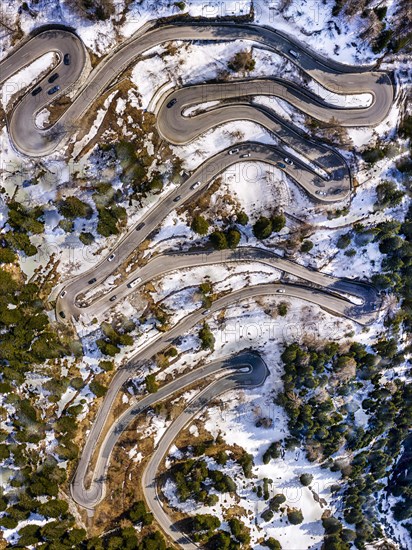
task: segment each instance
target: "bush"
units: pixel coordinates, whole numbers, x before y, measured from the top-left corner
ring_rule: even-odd
[[[342,525],[339,520],[333,517],[322,518],[322,524],[326,534],[328,535],[340,533],[342,530]]]
[[[336,246],[340,249],[344,249],[348,247],[351,241],[351,237],[350,233],[346,233],[346,234],[340,236],[336,244]]]
[[[16,260],[16,256],[14,252],[9,248],[1,248],[0,246],[0,264],[8,263],[12,263]]]
[[[305,473],[301,475],[299,479],[300,479],[301,484],[306,487],[310,485],[311,484],[313,480],[313,475],[311,474]]]
[[[220,520],[216,517],[210,514],[199,514],[192,518],[192,526],[193,530],[198,532],[201,531],[212,531],[217,529],[220,525]]]
[[[95,240],[94,236],[92,233],[88,232],[81,232],[79,236],[80,241],[85,245],[87,246],[92,244]]]
[[[228,230],[227,235],[227,241],[229,248],[234,249],[236,248],[239,243],[241,238],[241,234],[240,233],[237,229],[232,228]]]
[[[279,510],[279,506],[285,502],[286,502],[286,497],[282,494],[277,494],[270,500],[269,504],[269,508],[274,511],[278,511]]]
[[[243,226],[247,225],[249,218],[247,214],[243,211],[241,211],[236,214],[236,219],[237,223]]]
[[[237,518],[233,517],[228,522],[231,531],[234,537],[242,544],[247,545],[250,543],[250,535],[249,531],[244,523]]]
[[[75,377],[70,380],[70,386],[74,389],[78,391],[84,387],[86,385],[81,377]]]
[[[132,505],[127,514],[129,518],[134,524],[141,523],[146,526],[151,524],[153,520],[153,515],[147,512],[145,505],[143,501],[137,501]]]
[[[278,442],[273,442],[264,453],[262,459],[264,464],[268,464],[269,463],[271,459],[276,459],[280,457],[280,443]]]
[[[56,518],[64,514],[68,511],[68,506],[67,502],[58,499],[54,499],[40,505],[38,509],[39,513],[44,516],[49,517]]]
[[[213,350],[214,348],[215,339],[212,332],[210,330],[209,326],[205,321],[203,325],[199,332],[199,337],[201,341],[201,349],[205,350],[208,349]]]
[[[278,314],[281,316],[286,316],[288,311],[288,306],[286,302],[281,302],[277,307]]]
[[[100,367],[103,371],[108,372],[112,371],[114,368],[114,362],[112,361],[105,360],[99,362],[99,369]]]
[[[224,232],[220,231],[217,230],[212,233],[209,238],[211,243],[214,248],[218,250],[222,250],[228,248],[228,244],[226,236]]]
[[[279,541],[272,537],[271,537],[267,539],[262,543],[262,544],[267,547],[271,550],[283,550]]]
[[[254,465],[253,459],[252,455],[246,452],[244,452],[240,458],[238,460],[239,465],[241,466],[245,477],[249,478],[252,477],[252,469]]]
[[[273,518],[274,514],[272,510],[268,509],[261,513],[261,517],[265,522],[269,522]]]
[[[229,61],[228,66],[229,69],[235,72],[249,72],[253,70],[255,66],[256,62],[253,58],[252,50],[242,50],[244,51],[237,52],[231,60]]]
[[[286,223],[286,217],[282,214],[277,214],[272,217],[272,231],[274,232],[278,232],[285,227]]]
[[[1,444],[0,447],[0,461],[2,461],[8,459],[10,455],[10,451],[7,445],[3,444]]]
[[[412,115],[408,115],[403,118],[403,119],[399,127],[399,136],[403,138],[412,138]]]
[[[377,193],[377,205],[381,207],[394,207],[400,204],[402,201],[404,194],[402,191],[398,190],[394,183],[389,181],[385,181],[377,185],[376,191]]]
[[[314,246],[313,242],[309,240],[305,240],[302,244],[300,249],[302,253],[306,253],[312,250],[313,246]]]
[[[107,392],[107,387],[104,386],[98,382],[94,380],[88,385],[93,394],[94,393],[96,397],[103,397]]]
[[[294,509],[288,508],[287,514],[289,522],[294,525],[301,524],[303,521],[303,515],[300,509]]]
[[[253,232],[256,238],[262,240],[269,237],[272,232],[272,222],[269,218],[262,216],[255,222],[253,228]]]
[[[15,519],[9,516],[2,516],[4,517],[0,518],[0,525],[6,529],[14,529],[17,527],[18,523],[19,522]]]
[[[387,149],[388,148],[377,145],[376,147],[369,148],[362,152],[362,157],[367,163],[372,164],[373,164],[386,157]]]
[[[72,220],[78,218],[89,218],[93,215],[93,210],[90,205],[82,201],[76,197],[72,196],[60,202],[58,206],[59,213],[67,219]]]
[[[146,390],[150,393],[156,393],[158,390],[158,385],[156,381],[155,376],[154,374],[150,374],[145,377]]]
[[[208,222],[203,216],[198,215],[193,218],[191,225],[191,229],[200,235],[206,235],[208,231],[209,227],[209,223]]]

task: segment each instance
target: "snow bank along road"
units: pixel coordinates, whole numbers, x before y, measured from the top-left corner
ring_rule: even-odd
[[[250,120],[264,126],[277,136],[277,147],[248,141],[221,152],[207,160],[128,232],[111,252],[116,261],[103,260],[67,285],[64,296],[57,299],[57,313],[61,320],[78,316],[83,310],[75,302],[79,294],[96,289],[136,247],[156,229],[169,212],[202,190],[216,175],[237,162],[262,161],[276,166],[298,182],[312,198],[325,202],[333,202],[348,198],[351,186],[350,172],[343,157],[336,151],[314,140],[267,108],[254,105],[249,100],[258,95],[277,96],[318,120],[348,126],[374,126],[388,115],[394,98],[394,89],[389,75],[369,68],[350,67],[325,59],[278,31],[249,24],[195,21],[161,26],[151,24],[109,54],[85,79],[85,70],[89,65],[88,54],[80,39],[73,33],[59,29],[44,31],[17,47],[0,65],[0,83],[4,82],[37,58],[51,51],[56,52],[59,60],[49,73],[20,98],[8,115],[9,134],[16,149],[29,157],[43,157],[61,148],[81,123],[81,117],[124,70],[143,53],[156,45],[173,40],[224,41],[241,39],[255,42],[286,57],[324,87],[338,94],[371,93],[372,103],[366,108],[343,108],[329,104],[311,92],[280,78],[244,80],[222,84],[211,83],[181,88],[164,97],[157,113],[157,129],[165,139],[174,144],[185,144],[212,128],[233,120]],[[179,384],[165,386],[154,396],[149,396],[127,411],[108,431],[100,447],[98,442],[117,393],[124,383],[138,372],[147,361],[205,318],[240,300],[282,292],[288,296],[308,300],[337,315],[344,315],[365,324],[369,323],[380,303],[374,288],[351,281],[341,280],[310,270],[265,251],[249,247],[240,252],[204,253],[195,252],[155,257],[133,274],[144,282],[174,269],[219,262],[256,261],[267,264],[304,280],[305,284],[262,284],[235,291],[216,300],[208,311],[200,309],[182,319],[169,332],[160,334],[136,354],[130,363],[116,373],[89,433],[72,486],[72,495],[79,504],[91,509],[104,497],[104,478],[115,441],[134,414],[143,410],[159,399],[166,398],[178,387],[215,374],[229,365],[221,363],[195,370],[179,380]],[[157,498],[155,479],[157,467],[177,433],[210,398],[239,384],[257,385],[264,382],[266,374],[258,380],[254,378],[260,364],[255,357],[247,361],[249,372],[220,378],[209,385],[169,428],[147,466],[143,481],[145,495],[161,526],[172,539],[188,548],[196,548],[182,534],[174,531]],[[38,128],[35,115],[46,106],[69,92],[74,99],[56,123],[49,127]],[[112,292],[86,306],[84,312],[92,317],[108,309]],[[185,116],[186,109],[209,101],[218,101],[218,105],[195,115]],[[86,488],[87,469],[95,452],[97,457],[90,487]],[[115,290],[122,298],[128,291],[126,281]],[[50,84],[48,80],[57,71],[60,77]],[[284,163],[285,155],[292,159],[292,164]],[[300,152],[296,156],[290,153],[290,148]],[[31,93],[38,87],[42,89],[36,94]],[[56,84],[58,89],[48,94]]]

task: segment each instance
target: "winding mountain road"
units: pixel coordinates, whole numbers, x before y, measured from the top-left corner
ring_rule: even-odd
[[[129,275],[125,281],[111,290],[104,291],[103,296],[96,299],[91,294],[89,307],[80,307],[76,305],[76,298],[79,293],[84,291],[84,284],[82,279],[77,279],[66,288],[64,298],[59,297],[57,302],[56,309],[64,312],[66,320],[72,316],[78,319],[82,315],[83,322],[86,318],[92,319],[101,316],[110,308],[145,284],[174,271],[209,265],[239,263],[256,263],[269,266],[300,279],[304,281],[309,291],[306,295],[307,300],[327,310],[346,317],[364,325],[370,324],[375,318],[380,305],[380,297],[375,288],[367,284],[347,279],[340,279],[306,267],[284,258],[274,252],[254,247],[245,247],[234,250],[213,251],[195,250],[179,253],[173,252],[161,254],[153,257],[143,266]],[[280,285],[277,290],[287,295],[289,294],[288,285]],[[138,277],[140,281],[132,288],[128,285]],[[314,293],[309,292],[314,287],[324,292]],[[88,300],[88,292],[82,297],[82,301]],[[333,300],[332,296],[338,299]]]
[[[90,73],[86,82],[79,88],[71,104],[56,123],[46,129],[36,126],[36,114],[53,100],[76,89],[76,83],[86,66],[87,54],[78,37],[63,30],[45,31],[36,35],[0,63],[0,83],[5,81],[29,63],[49,51],[56,51],[60,57],[58,83],[60,90],[52,96],[48,95],[51,86],[47,82],[50,73],[33,85],[42,87],[42,92],[34,97],[30,92],[22,97],[10,115],[9,126],[10,136],[16,148],[25,155],[36,157],[48,155],[63,145],[81,123],[81,118],[94,102],[125,69],[151,48],[169,41],[220,41],[243,40],[255,42],[286,57],[312,78],[330,90],[342,95],[361,93],[371,93],[372,103],[366,108],[339,108],[326,102],[311,92],[280,78],[252,80],[230,83],[189,86],[176,91],[165,99],[158,116],[158,130],[171,143],[186,143],[208,130],[231,120],[251,120],[259,123],[276,133],[281,141],[311,156],[328,172],[347,171],[343,158],[331,149],[308,140],[301,132],[276,115],[256,106],[244,105],[239,98],[267,95],[279,97],[313,117],[327,122],[332,119],[343,126],[373,126],[382,121],[388,114],[393,102],[394,90],[391,80],[385,72],[372,71],[372,67],[352,67],[325,59],[279,31],[250,24],[223,22],[199,22],[193,23],[178,23],[156,27],[152,23],[146,32],[140,31],[110,54]],[[183,117],[183,107],[217,99],[224,104],[196,116]],[[64,65],[61,60],[67,52],[71,57],[71,65]],[[340,179],[335,179],[332,188],[341,190]],[[171,99],[176,99],[175,105],[168,110]]]
[[[196,397],[167,430],[149,461],[142,480],[145,496],[160,526],[170,538],[188,550],[197,548],[185,535],[172,527],[156,493],[156,472],[169,447],[181,429],[216,395],[242,385],[251,387],[263,384],[269,371],[258,356],[246,353],[196,369],[134,404],[110,426],[100,446],[99,442],[114,401],[121,387],[141,370],[144,364],[210,315],[243,300],[277,294],[309,301],[336,315],[344,316],[363,324],[371,323],[381,304],[376,289],[355,281],[341,280],[301,266],[270,252],[247,246],[238,251],[212,252],[189,251],[184,253],[154,256],[114,290],[94,300],[85,308],[75,303],[78,295],[93,292],[158,227],[169,213],[203,190],[219,174],[235,163],[261,161],[283,171],[300,185],[312,199],[328,203],[348,199],[351,188],[351,175],[344,157],[337,151],[307,136],[304,132],[269,109],[252,103],[256,96],[278,97],[316,120],[346,126],[375,126],[387,117],[394,100],[394,89],[390,76],[371,67],[351,67],[324,58],[283,33],[269,28],[243,23],[195,21],[175,23],[166,25],[151,23],[116,48],[92,70],[87,49],[75,34],[63,29],[44,30],[17,46],[7,58],[0,62],[0,85],[45,53],[56,52],[58,62],[24,94],[7,114],[9,136],[16,150],[26,156],[36,158],[50,155],[65,145],[82,124],[82,117],[127,68],[153,47],[172,41],[226,42],[240,40],[256,43],[287,58],[308,76],[329,90],[342,96],[368,92],[372,99],[370,106],[359,108],[331,105],[308,90],[281,78],[244,79],[233,82],[195,85],[168,92],[162,99],[157,114],[157,127],[161,136],[170,143],[183,145],[212,129],[231,121],[248,120],[259,124],[271,132],[277,141],[275,146],[251,142],[242,143],[210,157],[182,183],[158,202],[115,246],[108,257],[97,263],[91,261],[90,269],[68,283],[57,299],[56,311],[61,322],[82,315],[99,316],[132,290],[127,286],[136,276],[141,279],[135,287],[177,269],[231,262],[259,262],[301,279],[305,284],[261,284],[234,291],[217,299],[208,310],[202,308],[184,317],[166,333],[160,333],[149,343],[137,351],[129,363],[115,374],[87,438],[71,488],[73,499],[84,508],[93,509],[104,497],[106,475],[114,445],[133,417],[155,403],[204,378],[221,375]],[[59,98],[70,95],[71,103],[52,126],[41,128],[36,124],[36,115]],[[187,110],[211,101],[218,104],[190,116]],[[89,466],[95,453],[96,459],[90,487],[86,483]],[[53,85],[47,81],[55,71],[60,75]],[[60,86],[54,94],[49,93],[54,85]],[[42,88],[36,95],[32,93],[36,87]],[[292,163],[284,163],[287,155]],[[233,375],[233,369],[242,370]]]
[[[86,488],[85,482],[91,457],[83,453],[71,485],[71,492],[74,499],[77,503],[88,509],[92,509],[105,497],[105,479],[111,456],[114,447],[121,434],[128,428],[133,419],[153,405],[183,390],[194,383],[210,377],[213,381],[207,388],[213,387],[214,391],[210,394],[211,398],[237,385],[244,387],[255,387],[263,384],[268,374],[268,369],[258,354],[248,352],[244,352],[237,355],[219,360],[193,370],[160,388],[156,393],[147,395],[138,402],[134,401],[130,407],[111,425],[100,447],[93,472],[90,486]],[[170,440],[163,436],[158,446],[157,452],[164,456],[170,446]],[[154,468],[158,454],[152,457],[149,463]],[[220,378],[216,381],[214,376],[219,374]],[[170,432],[173,425],[168,430],[169,434],[176,431]],[[234,369],[241,372],[233,373]]]

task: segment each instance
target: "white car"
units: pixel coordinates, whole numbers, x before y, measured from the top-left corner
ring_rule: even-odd
[[[293,165],[293,161],[289,158],[287,157],[283,159],[285,163],[289,165]]]
[[[65,290],[64,290],[60,293],[60,297],[62,298],[66,295],[67,291]]]
[[[285,290],[281,288],[277,290],[277,293],[285,293]]]
[[[115,254],[113,253],[108,257],[108,261],[110,262],[114,260],[115,258]]]
[[[289,50],[289,54],[296,59],[299,59],[300,55],[299,53],[294,50],[290,49],[292,50]]]
[[[237,148],[235,149],[229,150],[228,154],[231,155],[237,154],[239,151],[239,149]]]
[[[137,277],[129,283],[128,282],[127,287],[132,288],[133,288],[142,281],[140,277]]]
[[[192,184],[190,188],[193,189],[195,189],[201,185],[201,183],[202,182],[198,181],[196,182],[193,184]]]
[[[239,157],[242,158],[247,158],[251,157],[251,153],[246,153],[244,154],[243,154]]]

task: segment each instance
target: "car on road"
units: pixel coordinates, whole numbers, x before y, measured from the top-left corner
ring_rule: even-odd
[[[142,281],[140,277],[137,277],[129,283],[127,285],[128,288],[133,288]]]
[[[116,253],[112,253],[108,258],[109,263],[110,262],[114,260],[116,255],[114,254]]]
[[[278,288],[276,292],[279,293],[285,293],[285,290],[281,288],[279,290]]]
[[[54,73],[53,75],[49,77],[48,82],[51,83],[52,83],[59,78],[59,74],[58,73]]]
[[[115,301],[117,298],[117,297],[118,296],[114,295],[108,300],[111,302]]]
[[[299,53],[294,50],[290,49],[292,50],[289,50],[289,54],[296,59],[299,59],[300,55]]]
[[[247,153],[240,155],[240,158],[247,158],[251,157],[251,153]]]
[[[89,280],[88,283],[88,284],[92,284],[96,282],[97,279],[95,278],[93,278]]]
[[[178,202],[181,198],[181,196],[180,195],[176,196],[173,200],[174,202]]]
[[[198,181],[196,182],[193,184],[192,184],[190,188],[193,189],[195,189],[201,185],[201,183],[202,182]]]
[[[137,231],[141,230],[145,225],[145,224],[146,223],[142,222],[138,224],[135,229]]]
[[[60,293],[60,297],[62,298],[66,295],[67,291],[65,290],[64,290]]]
[[[62,318],[66,318],[66,315],[64,311],[60,311],[59,314]]]
[[[239,151],[239,149],[238,148],[234,148],[236,149],[229,150],[228,154],[231,155],[237,154]]]
[[[277,162],[276,165],[278,167],[282,169],[285,169],[286,167],[286,165],[285,164],[281,162]]]
[[[177,100],[177,98],[173,98],[172,100],[167,103],[167,108],[171,108],[172,107],[176,104]]]
[[[204,311],[203,310],[202,315],[204,315],[204,316],[210,313],[210,309]]]
[[[319,195],[323,196],[327,195],[327,192],[318,190],[314,193],[317,195]]]
[[[60,90],[60,85],[59,87],[58,85],[53,87],[48,91],[48,95],[52,95],[58,91]]]
[[[293,161],[290,158],[286,157],[283,159],[285,163],[289,165],[293,165]]]
[[[71,61],[71,57],[69,53],[67,53],[64,55],[63,62],[64,60],[64,65],[68,66],[69,64],[70,66]]]
[[[42,91],[42,87],[39,86],[35,88],[32,92],[32,96],[36,96],[37,95]]]

